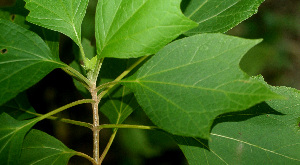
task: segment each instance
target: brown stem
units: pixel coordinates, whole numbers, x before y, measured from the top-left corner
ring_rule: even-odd
[[[99,156],[100,158],[99,149],[99,131],[100,133],[99,126],[99,122],[98,105],[100,100],[98,99],[96,87],[96,83],[93,83],[90,89],[90,92],[92,96],[92,100],[96,101],[93,104],[92,102],[93,119],[93,125],[92,129],[93,133],[93,157],[95,161],[98,164],[93,164],[95,165],[99,165],[100,163]]]

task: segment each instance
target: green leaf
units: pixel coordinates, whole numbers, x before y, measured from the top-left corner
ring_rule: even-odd
[[[108,118],[111,123],[116,124],[121,124],[132,112],[138,108],[139,108],[139,106],[132,92],[127,87],[123,86],[118,86],[105,95],[105,97],[101,99],[100,106],[100,111]],[[112,81],[125,70],[129,66],[137,59],[123,60],[125,59],[117,59],[107,58],[104,62],[102,68],[100,72],[100,75],[101,79],[100,84],[104,84]]]
[[[27,30],[15,24],[5,20],[0,20],[0,92],[0,105],[13,98],[19,93],[23,91],[36,83],[51,71],[56,68],[65,66],[65,64],[59,61],[57,57],[51,55],[50,49],[40,37],[34,33]]]
[[[238,113],[234,113],[223,115],[217,118],[211,133],[211,140],[209,141],[195,138],[175,137],[176,140],[191,165],[196,164],[300,164],[300,156],[299,152],[300,148],[300,128],[299,124],[300,108],[300,91],[291,88],[283,87],[271,87],[270,85],[271,90],[279,94],[284,95],[288,99],[279,101],[275,100],[260,104],[246,111]]]
[[[164,46],[182,33],[196,26],[197,24],[186,18],[182,13],[180,9],[180,4],[181,0],[104,0],[98,1],[96,12],[96,26],[97,54],[103,57],[128,58],[154,54],[155,53]]]
[[[239,69],[239,62],[242,57],[251,47],[260,42],[260,40],[248,40],[221,34],[204,34],[190,37],[176,41],[167,46],[155,55],[146,63],[132,76],[126,79],[122,80],[122,83],[133,90],[138,101],[150,119],[158,126],[173,134],[185,136],[193,136],[208,139],[211,126],[215,117],[223,113],[244,110],[267,99],[281,98],[255,79],[251,79],[243,72]]]
[[[12,6],[0,7],[0,17],[1,19],[5,19],[17,24],[27,29],[30,27],[30,24],[27,23],[25,19],[25,16],[27,16],[29,12],[24,8],[25,2],[22,0],[16,0],[14,4]]]
[[[26,22],[25,18],[29,13],[29,11],[24,8],[25,4],[26,3],[22,0],[16,0],[15,4],[14,5],[9,7],[1,8],[0,13],[0,18],[8,20],[34,32],[38,34],[46,43],[49,47],[53,55],[58,58],[59,56],[59,33],[51,30],[46,29],[42,27]]]
[[[60,32],[68,36],[78,45],[81,43],[81,26],[86,10],[88,4],[88,0],[64,0],[60,1],[54,0],[25,0],[26,4],[25,8],[26,7],[30,12],[27,18],[28,21],[37,25],[42,26],[49,29]]]
[[[257,13],[258,8],[264,0],[204,0],[183,0],[183,6],[184,14],[189,18],[199,24],[198,27],[191,30],[185,33],[187,35],[192,35],[200,33],[225,32],[229,30],[254,14]]]
[[[37,116],[30,113],[36,113],[35,111],[28,101],[27,97],[25,92],[21,92],[23,93],[18,94],[15,98],[0,106],[0,114],[2,114],[4,112],[8,114],[18,120],[22,120],[29,119]]]
[[[0,114],[0,160],[1,164],[10,165],[8,164],[17,165],[19,164],[19,158],[21,153],[22,145],[24,137],[27,132],[37,121],[37,120],[18,121],[11,117],[5,113]]]
[[[24,164],[47,165],[45,164],[60,165],[66,165],[71,157],[75,155],[76,155],[76,151],[72,150],[67,147],[61,142],[55,138],[41,131],[33,129],[26,136],[23,145],[21,157],[21,163]]]

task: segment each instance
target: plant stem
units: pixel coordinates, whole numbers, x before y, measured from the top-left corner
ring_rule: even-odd
[[[96,82],[94,82],[90,89],[90,92],[92,96],[92,100],[94,100],[93,104],[92,102],[93,119],[93,125],[92,129],[93,133],[93,157],[96,163],[96,164],[93,165],[99,165],[99,155],[100,157],[99,150],[99,134],[100,130],[98,129],[99,125],[99,118],[98,109],[98,105],[100,101],[100,99],[98,99],[96,88]]]
[[[110,138],[109,141],[102,154],[99,161],[100,164],[98,165],[101,165],[110,148],[116,135],[118,129],[114,129],[116,130],[113,130],[113,133]]]
[[[39,121],[49,117],[53,115],[69,108],[77,105],[87,103],[91,103],[95,101],[91,99],[82,99],[84,100],[80,100],[73,102],[61,107],[54,110],[48,113],[37,118],[36,120]]]
[[[92,128],[92,124],[84,122],[74,120],[62,118],[57,117],[53,116],[49,116],[48,118],[47,116],[47,119],[60,121],[66,123],[75,125],[80,126],[87,127],[85,128],[90,128],[90,129]],[[38,116],[43,116],[43,114],[36,113],[21,109],[20,110],[29,114],[35,115]]]
[[[68,66],[64,68],[62,68],[66,73],[71,74],[67,71],[69,71],[78,77],[78,79],[82,80],[83,81],[89,86],[91,86],[91,82],[84,76],[76,70],[73,68],[69,66]],[[72,74],[71,76],[73,76]]]
[[[94,164],[97,164],[94,159],[89,156],[85,154],[80,152],[76,152],[76,155],[87,159]]]
[[[102,124],[104,125],[100,125],[99,128],[99,129],[108,128],[126,128],[141,129],[151,130],[154,129],[159,129],[158,127],[154,126],[150,126],[136,125],[120,124]]]
[[[98,97],[101,98],[107,93],[109,93],[107,92],[117,84],[113,83],[114,82],[118,82],[131,72],[132,70],[146,59],[150,56],[143,56],[127,69],[115,79],[115,80],[111,82],[112,84],[108,86],[107,85],[107,89],[100,93]]]

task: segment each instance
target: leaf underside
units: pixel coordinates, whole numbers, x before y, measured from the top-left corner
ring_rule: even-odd
[[[261,40],[249,40],[228,36],[221,34],[202,34],[176,41],[165,47],[148,61],[132,76],[122,81],[123,84],[133,90],[139,103],[150,119],[158,126],[173,134],[185,136],[190,136],[208,139],[210,129],[214,119],[219,115],[228,112],[244,110],[256,104],[265,100],[279,97],[258,81],[251,79],[243,72],[239,69],[239,62],[243,55]]]

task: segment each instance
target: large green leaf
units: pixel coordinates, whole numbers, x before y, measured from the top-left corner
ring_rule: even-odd
[[[127,87],[123,86],[118,86],[105,95],[105,97],[101,99],[100,106],[100,111],[107,116],[107,117],[111,123],[116,124],[121,124],[132,112],[138,108],[139,108],[139,106],[133,94]],[[100,84],[104,84],[112,81],[119,75],[137,59],[129,59],[131,60],[118,59],[108,58],[104,60],[104,61],[100,74],[101,79]]]
[[[66,165],[71,157],[75,155],[76,155],[76,151],[72,150],[67,147],[61,142],[55,138],[41,131],[33,129],[26,136],[24,140],[21,157],[21,161],[20,162],[25,165],[29,164],[42,165],[50,164],[53,165]]]
[[[25,21],[25,17],[29,14],[29,11],[24,8],[25,4],[26,3],[22,0],[16,0],[15,4],[13,6],[1,8],[0,13],[0,18],[12,21],[12,22],[17,24],[38,34],[45,42],[49,47],[51,51],[54,56],[59,57],[59,33],[55,31],[49,30],[39,26],[29,23]]]
[[[183,4],[182,4],[185,15],[199,24],[198,27],[191,30],[184,34],[191,35],[200,33],[217,32],[225,32],[229,30],[238,24],[251,16],[256,13],[259,6],[265,0],[183,0]]]
[[[132,89],[139,103],[152,121],[158,126],[173,134],[185,136],[193,136],[208,139],[211,126],[215,117],[223,113],[244,110],[254,105],[267,99],[279,98],[279,96],[270,91],[264,85],[257,81],[249,78],[239,67],[239,62],[243,55],[261,40],[248,40],[221,34],[202,34],[176,41],[167,46],[149,60],[132,76],[122,81],[124,85]]]
[[[37,120],[18,121],[11,117],[5,113],[0,114],[0,160],[1,164],[8,165],[18,165],[19,163],[19,158],[21,153],[22,145],[24,137],[27,132],[37,121]]]
[[[215,122],[216,126],[212,129],[210,141],[194,138],[174,137],[191,165],[196,164],[252,164],[300,164],[300,124],[300,104],[300,92],[294,89],[283,87],[269,87],[275,92],[285,96],[289,99],[285,100],[275,101],[267,101],[266,103],[260,104],[246,111],[239,113],[235,113],[223,115],[217,118]]]
[[[0,106],[0,114],[2,114],[4,112],[8,114],[18,120],[30,119],[31,118],[35,117],[37,116],[30,113],[35,113],[35,111],[28,101],[27,97],[25,92],[21,92],[23,93],[18,94],[15,98]]]
[[[49,48],[45,43],[38,35],[23,28],[9,21],[4,20],[0,19],[0,92],[0,105],[13,98],[19,93],[33,85],[41,79],[51,71],[56,68],[65,66],[65,64],[59,61],[57,57],[52,55]]]
[[[78,45],[81,43],[81,26],[86,10],[88,4],[88,0],[59,0],[61,1],[53,0],[25,0],[26,4],[25,8],[26,7],[30,12],[27,18],[29,22],[60,32],[68,36]]]
[[[154,54],[155,53],[164,46],[182,33],[198,25],[197,24],[186,18],[182,13],[180,9],[180,4],[181,0],[106,0],[100,0],[98,3],[96,13],[96,26],[97,54],[103,57],[128,58]]]

